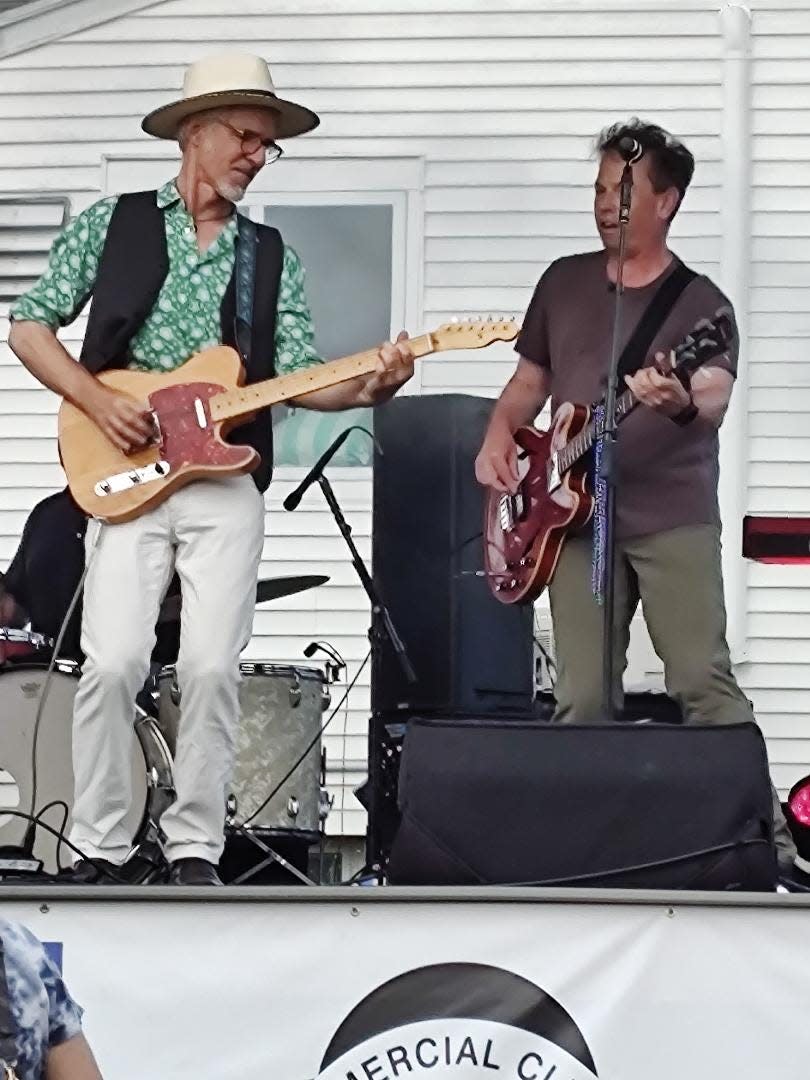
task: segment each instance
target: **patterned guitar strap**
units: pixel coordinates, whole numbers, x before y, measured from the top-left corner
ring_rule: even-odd
[[[237,214],[238,238],[236,247],[235,284],[236,313],[235,320],[235,337],[238,350],[247,372],[251,361],[254,293],[258,238],[258,231],[254,222],[245,216]]]
[[[18,1080],[18,1075],[16,1071],[17,1057],[17,1027],[11,1012],[11,1007],[3,944],[0,938],[0,1080]]]

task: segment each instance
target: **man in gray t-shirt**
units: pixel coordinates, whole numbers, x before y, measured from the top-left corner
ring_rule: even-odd
[[[701,318],[710,318],[729,301],[707,277],[698,275],[688,283],[656,334],[644,365],[626,381],[641,404],[619,428],[616,515],[616,614],[614,626],[614,699],[620,708],[631,620],[640,600],[653,644],[664,664],[667,689],[689,722],[727,723],[753,720],[752,709],[733,676],[727,642],[720,554],[720,525],[717,500],[719,429],[733,389],[738,343],[695,373],[688,390],[676,378],[658,373],[654,359],[674,348]],[[622,138],[636,139],[644,155],[633,167],[632,207],[627,233],[621,348],[628,342],[655,293],[680,264],[667,242],[669,228],[692,178],[695,160],[683,145],[659,127],[635,120],[606,129],[598,139],[599,166],[595,184],[594,214],[603,249],[558,260],[549,267],[537,285],[515,348],[519,354],[517,369],[498,400],[475,465],[478,481],[503,492],[518,489],[516,429],[533,421],[549,397],[554,409],[563,401],[591,404],[605,393],[613,327],[618,249],[619,189],[624,162],[618,151]],[[592,597],[592,530],[588,526],[580,535],[567,538],[549,589],[557,655],[556,720],[586,722],[599,719],[602,700],[602,610]],[[787,870],[797,854],[774,792],[774,816],[780,866]]]

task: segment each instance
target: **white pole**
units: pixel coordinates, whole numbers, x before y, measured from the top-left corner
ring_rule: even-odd
[[[747,509],[748,489],[748,330],[751,239],[750,211],[751,156],[750,51],[751,13],[747,7],[730,2],[720,10],[720,22],[725,45],[723,73],[721,230],[720,284],[734,305],[740,334],[740,352],[737,378],[729,409],[721,429],[719,498],[723,530],[723,563],[729,642],[733,663],[745,662],[748,653],[747,566],[741,555],[742,519]]]

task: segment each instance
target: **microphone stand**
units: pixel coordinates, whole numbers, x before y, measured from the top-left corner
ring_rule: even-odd
[[[405,646],[397,632],[388,609],[379,594],[371,576],[354,542],[351,527],[346,520],[329,481],[322,472],[317,479],[326,501],[351,554],[351,560],[371,605],[371,621],[368,633],[372,654],[381,647],[384,636],[390,642],[407,683],[411,685],[417,682],[417,675],[409,659]],[[369,860],[361,871],[360,880],[376,879],[377,884],[383,884],[383,872],[380,866],[371,866]],[[373,784],[373,754],[369,752],[369,781]],[[369,809],[369,821],[373,812]]]
[[[602,719],[608,722],[615,721],[615,706],[613,694],[614,671],[615,554],[616,489],[617,485],[616,466],[617,421],[616,412],[618,369],[622,329],[623,295],[623,272],[626,253],[626,229],[629,221],[633,180],[631,163],[625,162],[620,187],[619,240],[615,294],[615,308],[610,362],[604,407],[601,460],[598,479],[605,483],[604,574],[603,591],[602,678]]]
[[[328,506],[349,549],[352,563],[370,602],[372,618],[369,634],[369,639],[373,650],[381,644],[382,636],[381,630],[388,639],[394,651],[407,682],[413,685],[417,680],[416,674],[408,657],[405,646],[397,632],[388,609],[380,597],[372,578],[354,542],[351,527],[346,520],[328,478],[322,473],[317,477],[317,482],[321,488]]]

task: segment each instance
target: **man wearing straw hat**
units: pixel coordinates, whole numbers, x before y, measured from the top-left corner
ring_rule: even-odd
[[[259,171],[282,154],[278,141],[304,134],[318,125],[317,115],[276,95],[266,61],[253,55],[227,54],[201,59],[187,70],[182,98],[150,113],[141,124],[149,135],[179,142],[183,158],[178,177],[157,190],[101,200],[79,215],[56,240],[45,275],[14,305],[10,345],[38,380],[85,411],[114,444],[126,452],[145,444],[151,433],[145,405],[105,387],[94,376],[110,366],[169,371],[205,347],[223,343],[239,347],[251,382],[318,362],[300,261],[275,230],[249,222],[233,209]],[[238,707],[238,656],[250,636],[265,520],[264,492],[273,466],[270,418],[265,414],[234,432],[233,439],[254,446],[262,460],[253,476],[196,481],[134,521],[88,530],[88,574],[85,587],[82,647],[87,658],[75,702],[73,751],[76,788],[71,841],[85,856],[74,868],[79,882],[111,881],[132,847],[125,823],[131,799],[130,756],[134,697],[146,678],[158,606],[175,567],[183,585],[183,622],[178,669],[183,704],[174,773],[177,799],[161,820],[173,884],[218,884],[216,865],[222,852],[225,794],[232,770]],[[386,401],[412,375],[413,359],[405,334],[380,348],[377,370],[370,376],[308,394],[298,404],[323,411]],[[92,294],[93,300],[79,365],[57,341],[55,330],[73,320]]]

